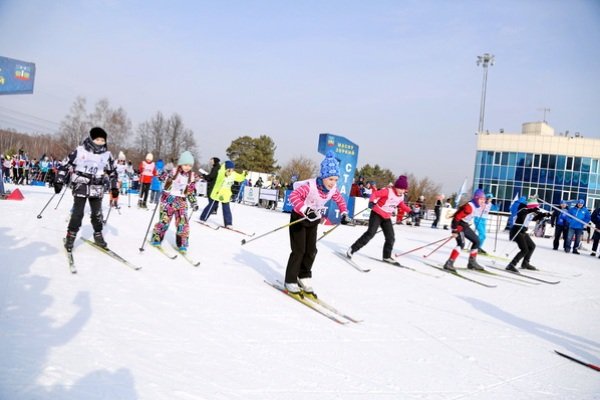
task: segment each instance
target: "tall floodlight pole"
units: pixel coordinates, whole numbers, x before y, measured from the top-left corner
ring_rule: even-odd
[[[486,94],[487,80],[488,66],[493,66],[495,60],[493,54],[486,53],[481,56],[477,56],[477,66],[482,65],[483,69],[483,78],[482,87],[481,102],[480,111],[479,124],[477,133],[482,133],[484,128],[484,120],[485,108]]]

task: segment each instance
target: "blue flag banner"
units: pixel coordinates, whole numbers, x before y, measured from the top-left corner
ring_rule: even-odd
[[[329,151],[334,151],[337,160],[340,162],[340,171],[341,175],[338,181],[337,188],[344,198],[349,208],[349,216],[353,217],[353,211],[350,207],[349,196],[357,164],[359,146],[344,137],[335,135],[328,133],[321,133],[319,137],[318,152],[324,155]],[[337,224],[340,220],[340,214],[336,202],[330,202],[326,216],[328,224]]]
[[[0,95],[7,94],[29,94],[33,93],[35,73],[35,64],[33,63],[22,61],[0,56]]]

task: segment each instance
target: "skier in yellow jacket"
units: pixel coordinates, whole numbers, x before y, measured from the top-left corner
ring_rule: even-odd
[[[200,217],[200,221],[207,221],[213,210],[220,202],[222,205],[222,209],[225,228],[231,228],[232,222],[232,216],[229,203],[233,194],[231,188],[234,182],[240,182],[244,180],[247,175],[239,173],[234,170],[235,166],[233,162],[228,160],[223,164],[222,164],[217,175],[213,189],[209,195],[209,200],[208,204],[204,209]]]

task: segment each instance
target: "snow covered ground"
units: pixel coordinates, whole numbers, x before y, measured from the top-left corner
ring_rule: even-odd
[[[486,288],[438,271],[419,262],[431,247],[398,259],[421,272],[402,270],[365,257],[380,257],[384,237],[380,234],[354,258],[371,272],[361,274],[333,253],[345,249],[365,231],[365,227],[340,227],[320,241],[313,282],[320,297],[363,322],[338,325],[270,287],[262,281],[282,279],[289,251],[287,228],[241,246],[242,234],[224,230],[214,231],[192,221],[190,256],[202,263],[197,269],[180,259],[170,260],[151,247],[139,252],[152,212],[127,207],[127,198],[121,198],[121,215],[112,211],[104,236],[112,249],[143,269],[135,272],[78,239],[74,253],[79,274],[70,275],[62,243],[72,198],[67,194],[56,210],[57,195],[39,220],[36,216],[53,193],[50,188],[21,186],[25,201],[0,201],[0,399],[126,399],[378,399],[600,399],[600,373],[555,355],[555,349],[600,365],[600,261],[585,251],[579,256],[551,250],[551,239],[533,238],[538,247],[531,262],[544,270],[535,276],[562,281],[558,285],[533,284],[467,274],[498,287]],[[233,205],[234,227],[259,234],[286,224],[290,215],[237,204]],[[449,231],[397,225],[395,251],[402,252],[448,236]],[[496,254],[510,253],[514,246],[502,232],[496,246]],[[429,258],[443,262],[453,245],[448,244]],[[93,231],[86,215],[80,236],[91,237]],[[494,250],[493,235],[484,248]],[[210,221],[222,223],[221,213]],[[173,228],[166,238],[174,243]],[[466,266],[466,253],[458,261]]]

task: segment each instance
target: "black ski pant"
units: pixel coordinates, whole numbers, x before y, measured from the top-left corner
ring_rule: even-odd
[[[568,225],[555,225],[555,228],[553,244],[553,249],[556,250],[559,248],[559,242],[562,236],[563,243],[566,243],[568,232]]]
[[[298,278],[312,278],[312,268],[317,252],[316,242],[318,230],[319,220],[313,221],[304,220],[289,226],[289,231],[291,250],[286,269],[285,279],[285,283],[297,283]],[[303,216],[292,211],[290,222],[303,218]]]
[[[74,197],[74,203],[70,220],[68,226],[68,230],[75,233],[80,229],[85,210],[86,200],[88,200],[91,208],[91,223],[95,232],[101,232],[103,228],[102,202],[102,198],[93,197]]]
[[[149,193],[150,189],[151,183],[142,183],[141,185],[140,196],[140,200],[142,200],[144,205],[147,203]]]
[[[352,244],[351,248],[353,253],[357,252],[369,242],[375,235],[380,226],[382,228],[385,239],[383,250],[382,258],[391,258],[391,255],[395,241],[395,234],[393,229],[393,225],[390,218],[384,218],[375,212],[371,211],[369,219],[368,230]]]
[[[533,241],[527,233],[522,231],[517,233],[512,240],[516,242],[520,250],[515,256],[510,263],[511,265],[516,266],[522,258],[524,263],[529,263],[532,255],[536,247],[535,243]]]

